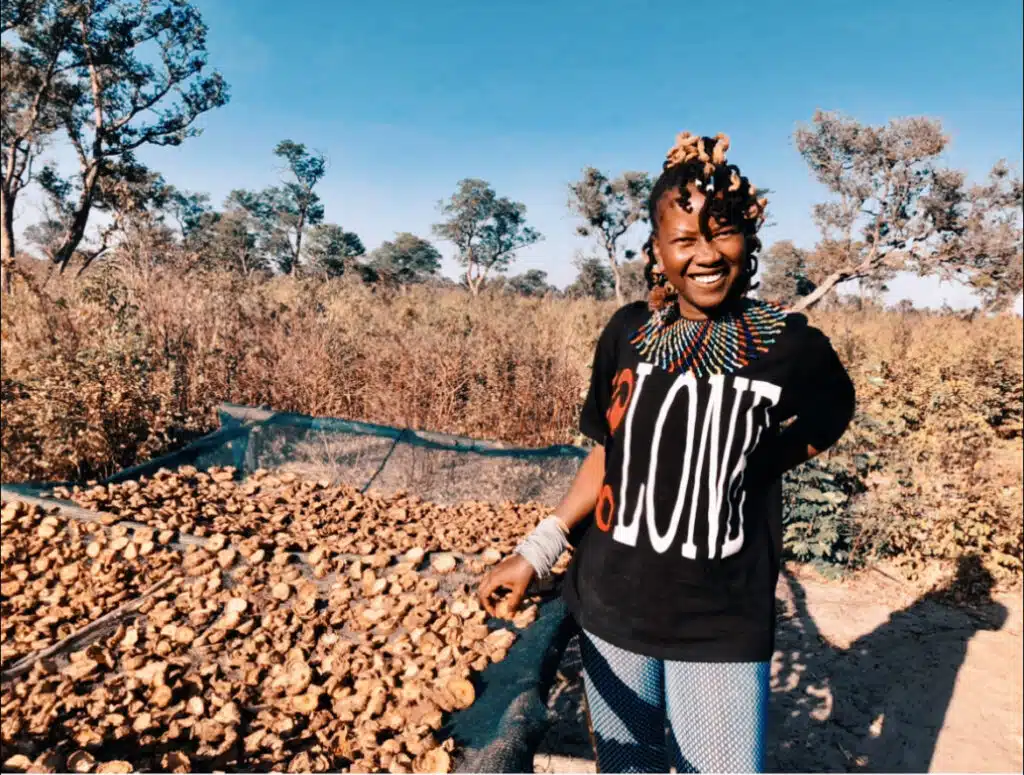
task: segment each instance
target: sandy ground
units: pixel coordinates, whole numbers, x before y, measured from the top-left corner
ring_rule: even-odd
[[[780,616],[776,651],[772,667],[772,696],[767,765],[770,772],[1022,772],[1024,743],[1022,653],[1022,600],[1020,595],[990,595],[983,603],[969,608],[950,607],[934,594],[921,595],[876,572],[850,582],[828,582],[807,569],[790,569],[781,578],[777,595]],[[595,772],[593,757],[580,707],[581,685],[579,655],[574,642],[563,661],[560,679],[549,700],[553,724],[535,760],[536,772]]]

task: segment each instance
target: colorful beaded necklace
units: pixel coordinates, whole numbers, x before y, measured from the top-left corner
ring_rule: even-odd
[[[630,340],[643,358],[671,373],[692,372],[698,379],[713,374],[730,373],[743,368],[766,352],[784,330],[786,323],[786,312],[777,307],[759,300],[745,299],[718,318],[699,321],[682,318],[676,303],[652,313],[650,320]]]

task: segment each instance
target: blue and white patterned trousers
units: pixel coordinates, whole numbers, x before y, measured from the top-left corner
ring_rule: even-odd
[[[764,764],[764,737],[771,665],[767,662],[717,663],[664,661],[624,651],[584,631],[580,642],[586,694],[599,772],[668,772],[670,764],[679,772],[762,772]]]

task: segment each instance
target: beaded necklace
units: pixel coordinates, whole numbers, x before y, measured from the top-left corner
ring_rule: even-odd
[[[650,319],[630,340],[642,357],[669,372],[693,372],[694,376],[700,378],[713,374],[731,373],[744,367],[767,351],[783,331],[786,324],[786,312],[777,307],[759,300],[743,299],[740,303],[717,318],[699,321],[682,318],[675,303],[653,313]]]

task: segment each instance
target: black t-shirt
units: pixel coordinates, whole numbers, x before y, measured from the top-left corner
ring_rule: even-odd
[[[630,340],[650,317],[646,302],[620,307],[605,328],[597,345],[591,383],[580,419],[581,432],[606,447],[603,489],[593,515],[586,522],[562,590],[570,609],[582,628],[621,648],[661,659],[718,662],[770,660],[774,649],[775,595],[781,546],[781,494],[778,440],[781,425],[793,420],[785,435],[824,451],[846,430],[854,408],[854,387],[827,338],[800,315],[788,315],[784,329],[767,351],[736,372],[704,377],[669,372],[643,360]]]

